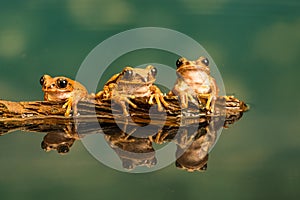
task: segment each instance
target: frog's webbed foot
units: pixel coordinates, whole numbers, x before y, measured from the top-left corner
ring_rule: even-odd
[[[156,86],[152,86],[150,89],[152,94],[151,95],[148,101],[148,102],[150,105],[154,104],[153,102],[153,98],[154,98],[156,102],[158,107],[158,111],[163,111],[163,108],[162,103],[166,108],[170,106],[169,105],[164,99],[164,97],[162,93],[158,87]]]
[[[64,115],[65,117],[69,117],[71,114],[72,108],[73,106],[73,115],[77,115],[77,106],[72,97],[71,97],[69,98],[68,98],[66,102],[62,107],[62,108],[66,108],[66,111]]]
[[[201,102],[201,98],[203,99],[207,99],[205,106],[205,108],[206,110],[212,112],[213,114],[214,110],[214,105],[213,100],[214,96],[210,93],[208,94],[199,94],[198,96],[199,102]]]
[[[66,136],[65,137],[77,140],[81,139],[80,138],[77,132],[77,128],[75,124],[74,126],[69,124],[70,125],[68,125],[63,129],[65,133]]]

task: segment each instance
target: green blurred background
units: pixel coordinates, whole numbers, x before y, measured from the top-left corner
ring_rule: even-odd
[[[46,153],[39,147],[44,134],[17,132],[0,137],[0,199],[118,199],[273,199],[300,199],[300,145],[299,126],[300,116],[299,95],[300,29],[300,2],[296,0],[185,0],[162,1],[156,0],[147,1],[135,0],[131,1],[117,0],[48,0],[14,0],[6,1],[0,0],[0,98],[13,101],[42,100],[42,94],[39,82],[40,76],[46,73],[52,75],[63,75],[73,78],[85,57],[100,42],[113,35],[132,28],[151,26],[170,28],[188,35],[201,43],[214,59],[221,73],[228,94],[232,94],[251,105],[251,111],[245,114],[242,119],[228,129],[224,130],[220,139],[210,155],[207,173],[190,173],[176,169],[174,165],[152,173],[144,174],[131,174],[119,172],[102,165],[87,152],[80,142],[77,142],[68,155],[62,156],[54,152]],[[168,55],[152,53],[158,60],[169,59]],[[136,62],[128,60],[121,67]]]

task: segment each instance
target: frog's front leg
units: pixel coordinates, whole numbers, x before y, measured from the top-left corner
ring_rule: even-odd
[[[164,141],[165,139],[168,135],[167,133],[163,133],[161,129],[157,134],[153,136],[149,136],[148,139],[152,142],[154,142],[158,144],[162,144],[166,141]]]
[[[77,113],[77,107],[74,103],[73,105],[73,97],[69,97],[66,102],[62,107],[62,108],[66,108],[65,117],[69,117],[71,112],[73,106],[73,115],[76,115]]]
[[[137,108],[137,105],[135,104],[131,101],[130,100],[129,98],[134,98],[134,96],[129,96],[129,97],[121,95],[113,95],[111,99],[115,101],[117,103],[122,107],[123,113],[124,115],[129,116],[129,115],[126,104],[127,103],[133,107],[133,108]]]
[[[179,94],[180,104],[181,109],[184,109],[188,108],[188,94]]]
[[[73,116],[77,116],[79,115],[77,105],[79,101],[78,99],[73,97],[69,97],[66,102],[63,106],[62,108],[66,108],[65,117],[67,117],[71,116],[71,112],[73,109]]]
[[[149,99],[148,103],[152,105],[153,103],[153,98],[155,98],[158,108],[158,111],[163,111],[163,108],[162,103],[166,108],[170,105],[164,100],[164,97],[162,93],[158,87],[153,85],[153,86],[150,87],[151,93],[151,95]]]
[[[187,97],[190,102],[192,102],[192,103],[200,108],[204,107],[202,106],[202,102],[197,99],[196,101],[195,95],[187,94]]]
[[[214,109],[214,105],[213,104],[215,103],[212,103],[214,97],[212,97],[214,96],[210,93],[206,94],[200,94],[198,95],[199,101],[200,103],[201,101],[201,99],[206,99],[205,108],[206,110],[210,110],[212,113]]]
[[[195,100],[194,96],[188,93],[183,93],[179,95],[180,101],[180,105],[182,109],[184,109],[188,108],[188,103],[189,101],[196,105],[200,104]]]

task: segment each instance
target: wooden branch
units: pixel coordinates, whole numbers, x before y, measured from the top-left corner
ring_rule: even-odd
[[[65,125],[75,120],[82,123],[94,123],[96,118],[101,124],[113,124],[117,122],[123,124],[135,125],[137,124],[141,126],[149,124],[160,126],[187,126],[191,124],[200,123],[207,120],[208,117],[215,116],[225,116],[225,126],[233,123],[241,118],[243,114],[248,108],[245,103],[231,96],[220,97],[216,103],[216,112],[212,115],[207,114],[205,110],[202,110],[191,104],[187,110],[182,111],[179,106],[178,101],[176,97],[165,97],[165,99],[171,106],[163,112],[158,112],[155,104],[152,108],[149,104],[147,104],[144,98],[131,99],[139,107],[135,109],[129,106],[130,117],[127,117],[122,114],[122,109],[116,104],[109,101],[97,102],[93,100],[78,103],[78,108],[80,115],[75,117],[64,117],[65,109],[62,107],[64,102],[35,101],[29,102],[16,102],[0,100],[0,135],[15,130],[22,130],[40,132],[47,132],[50,130],[46,125],[53,127],[53,128]]]

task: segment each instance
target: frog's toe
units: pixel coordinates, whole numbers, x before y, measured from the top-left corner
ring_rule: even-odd
[[[138,106],[128,99],[125,101],[134,108],[136,109]]]
[[[183,110],[188,108],[188,103],[186,102],[181,102],[180,105],[181,109]]]
[[[149,99],[148,103],[149,105],[153,105],[154,103],[153,104],[153,99],[152,95]]]
[[[65,117],[69,117],[71,115],[72,107],[72,101],[73,100],[69,99],[68,100],[62,107],[62,108],[66,108],[66,111],[64,115]],[[74,114],[76,114],[75,112]]]
[[[123,109],[123,115],[127,117],[131,116],[130,115],[127,110],[126,108],[124,111]]]
[[[167,108],[169,107],[169,103],[167,103],[164,99],[162,95],[160,98],[161,103]]]
[[[70,111],[66,111],[64,115],[66,117],[70,117],[71,116]]]
[[[70,107],[68,107],[64,115],[66,117],[70,117],[71,115],[71,111],[72,111]]]
[[[164,110],[162,105],[159,103],[157,103],[158,111],[161,112]]]

